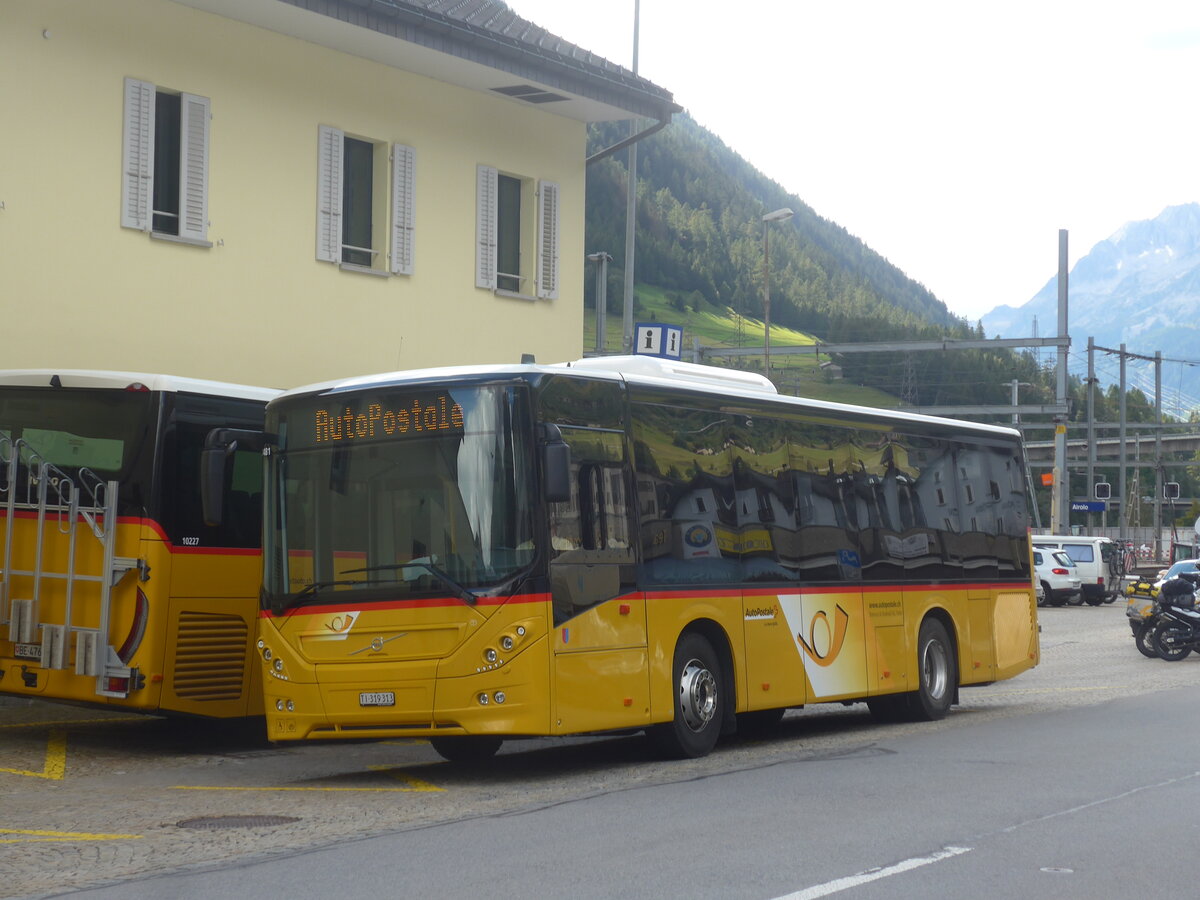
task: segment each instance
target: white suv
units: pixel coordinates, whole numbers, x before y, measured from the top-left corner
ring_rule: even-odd
[[[1065,552],[1035,547],[1033,551],[1036,576],[1042,588],[1042,597],[1038,599],[1044,605],[1061,606],[1064,602],[1073,605],[1082,604],[1081,581],[1074,563]]]

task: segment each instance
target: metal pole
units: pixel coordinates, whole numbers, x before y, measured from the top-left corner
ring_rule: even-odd
[[[1155,497],[1153,505],[1154,527],[1154,538],[1153,547],[1156,561],[1162,560],[1162,531],[1161,520],[1163,493],[1162,440],[1162,351],[1155,351],[1155,392],[1156,402],[1155,407],[1157,428],[1155,434]]]
[[[764,372],[769,379],[770,376],[770,298],[769,237],[769,221],[764,217],[763,224],[764,264]]]
[[[1018,426],[1020,421],[1020,417],[1018,412],[1016,412],[1019,402],[1019,380],[1014,378],[1011,382],[1011,403],[1014,408],[1012,416],[1012,423],[1014,427]]]
[[[1120,451],[1119,492],[1121,508],[1119,518],[1119,537],[1123,543],[1127,538],[1130,502],[1126,494],[1126,477],[1127,457],[1126,434],[1126,346],[1123,342],[1120,346],[1119,381],[1119,433]]]
[[[596,353],[602,356],[606,348],[607,290],[607,273],[608,263],[612,260],[612,256],[606,252],[598,252],[587,255],[587,260],[598,263],[595,288],[596,316]]]
[[[763,274],[764,288],[764,372],[766,376],[770,379],[770,278],[769,255],[769,223],[774,222],[783,222],[793,217],[794,213],[792,209],[784,207],[773,211],[762,216],[763,230],[764,260],[764,269]]]
[[[1087,435],[1088,451],[1087,470],[1088,500],[1094,498],[1095,471],[1096,458],[1095,427],[1095,377],[1094,358],[1095,344],[1094,337],[1089,336],[1088,341],[1087,421]],[[1091,534],[1093,520],[1091,511],[1088,515],[1088,527]],[[1106,511],[1102,516],[1102,527],[1106,526]]]
[[[637,144],[632,144],[628,151],[628,167],[624,285],[623,329],[622,348],[625,354],[633,354],[633,341],[635,248],[637,189]],[[634,0],[634,18],[632,72],[636,75],[638,71],[638,49],[640,6],[640,0]],[[630,120],[630,134],[636,134],[637,124],[636,120]]]
[[[1066,460],[1066,414],[1056,423],[1054,472],[1052,491],[1052,532],[1056,534],[1067,534],[1069,529],[1069,479]],[[1058,337],[1069,337],[1068,322],[1068,232],[1063,228],[1059,233],[1058,305]],[[1062,407],[1066,406],[1068,349],[1065,344],[1058,346],[1056,403]]]

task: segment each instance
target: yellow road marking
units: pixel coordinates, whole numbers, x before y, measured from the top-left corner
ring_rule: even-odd
[[[442,792],[444,789],[410,775],[403,771],[389,767],[372,765],[367,767],[372,771],[387,773],[391,777],[410,785],[409,790],[427,792]]]
[[[108,840],[141,839],[143,835],[63,832],[57,831],[13,829],[0,828],[0,844],[11,843],[34,842],[76,841],[85,840]],[[20,837],[4,837],[7,835],[17,835]]]
[[[105,718],[57,721],[43,721],[7,724],[0,725],[0,729],[35,728],[44,727],[57,728],[70,727],[78,725],[120,723],[137,721],[146,722],[151,721],[149,717],[141,716]]]
[[[64,778],[66,762],[66,732],[58,729],[52,729],[48,740],[44,765],[42,772],[7,768],[0,768],[0,773],[13,774],[28,777],[42,778],[50,780],[60,780]]]

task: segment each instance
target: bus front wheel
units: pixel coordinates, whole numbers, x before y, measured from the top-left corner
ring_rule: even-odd
[[[481,762],[491,758],[496,754],[502,743],[502,739],[488,736],[449,736],[437,738],[431,738],[430,743],[434,750],[447,761],[456,762]]]
[[[651,742],[661,754],[670,758],[698,758],[707,755],[714,747],[720,734],[724,713],[723,674],[718,657],[707,640],[699,634],[689,633],[682,636],[676,647],[673,660],[673,721],[652,727],[649,731]]]

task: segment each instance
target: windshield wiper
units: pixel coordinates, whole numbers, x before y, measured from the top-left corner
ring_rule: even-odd
[[[290,608],[298,607],[317,599],[317,592],[329,587],[342,586],[349,586],[378,583],[379,579],[361,579],[357,580],[345,579],[338,579],[334,580],[315,581],[307,585],[298,592],[292,595],[286,595],[280,599],[278,603],[273,605],[277,612]]]
[[[426,570],[446,586],[459,599],[471,605],[477,602],[477,596],[455,580],[446,572],[431,562],[421,561],[412,561],[404,563],[381,565],[348,570],[342,574],[347,574],[404,570],[410,568],[421,568]]]

